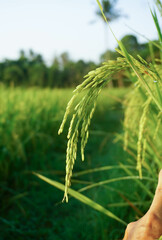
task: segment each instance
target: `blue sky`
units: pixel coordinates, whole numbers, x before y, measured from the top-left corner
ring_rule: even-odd
[[[95,0],[4,0],[0,0],[0,61],[5,58],[13,59],[18,57],[20,49],[28,50],[33,49],[34,51],[43,55],[45,60],[50,63],[55,56],[67,51],[72,59],[76,60],[80,59],[97,61],[106,48],[113,49],[117,46],[114,38],[108,29],[106,31],[104,23],[95,15],[95,12],[98,7]],[[126,34],[134,34],[126,25],[126,24],[146,36],[151,40],[157,38],[156,30],[151,17],[147,0],[118,0],[116,8],[122,10],[120,11],[128,17],[124,18],[121,18],[117,21],[111,23],[111,26],[117,38],[120,39]],[[139,37],[139,41],[145,41],[143,38]],[[150,5],[153,6],[153,0],[150,0]]]

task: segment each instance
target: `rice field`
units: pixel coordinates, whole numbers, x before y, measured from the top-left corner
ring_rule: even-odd
[[[94,210],[73,198],[69,198],[69,204],[61,203],[64,194],[59,190],[53,188],[40,180],[32,174],[33,171],[41,174],[59,182],[64,183],[65,172],[66,144],[67,124],[64,135],[58,136],[58,130],[68,101],[72,95],[72,89],[46,89],[32,88],[28,89],[18,88],[8,88],[0,87],[0,100],[1,104],[0,113],[0,183],[1,189],[0,196],[1,202],[0,227],[1,235],[0,239],[65,239],[86,239],[117,239],[122,238],[125,227],[116,221]],[[78,190],[96,182],[107,180],[107,184],[85,190],[82,193],[112,212],[127,223],[135,218],[134,217],[141,216],[150,204],[151,198],[145,191],[141,197],[140,190],[145,186],[150,185],[150,182],[145,179],[139,183],[133,180],[127,171],[134,175],[139,175],[135,169],[136,162],[129,164],[127,152],[124,152],[121,142],[116,142],[117,134],[122,134],[123,108],[122,102],[124,98],[130,90],[128,89],[104,89],[100,95],[90,130],[90,137],[85,150],[85,161],[83,164],[79,155],[74,170],[74,176],[72,179],[73,189]],[[124,164],[130,166],[126,169],[120,164]],[[77,220],[77,227],[75,224]]]

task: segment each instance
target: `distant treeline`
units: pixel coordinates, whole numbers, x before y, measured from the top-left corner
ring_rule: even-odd
[[[0,82],[8,86],[32,86],[49,87],[53,88],[55,87],[59,88],[68,87],[74,87],[79,84],[83,81],[83,76],[87,74],[91,70],[97,67],[97,64],[91,61],[87,62],[82,60],[76,61],[72,61],[69,57],[68,53],[63,53],[59,56],[55,57],[51,65],[47,66],[42,56],[36,53],[31,50],[27,53],[22,50],[17,60],[11,60],[7,59],[0,63]],[[126,35],[122,40],[129,53],[136,57],[138,53],[142,57],[150,62],[154,54],[157,58],[159,54],[159,49],[148,43],[143,44],[139,44],[136,37],[132,35]],[[128,85],[127,77],[121,72],[118,76],[114,76],[113,84],[115,87]],[[112,51],[108,50],[100,57],[101,62],[105,61],[109,59],[116,59],[119,55],[116,51]]]

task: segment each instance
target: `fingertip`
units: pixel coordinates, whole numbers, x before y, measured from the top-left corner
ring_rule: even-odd
[[[158,181],[158,185],[162,186],[162,168],[159,173]]]
[[[128,233],[126,229],[125,234],[123,240],[127,240]]]

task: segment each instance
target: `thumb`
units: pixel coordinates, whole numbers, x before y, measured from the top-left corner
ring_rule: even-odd
[[[156,212],[159,217],[162,218],[162,168],[159,174],[158,183],[155,194],[154,198],[149,211],[151,211]]]
[[[159,179],[158,184],[160,188],[161,191],[162,189],[162,168],[159,174]]]

